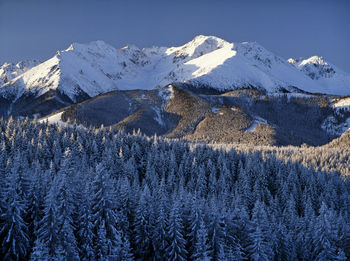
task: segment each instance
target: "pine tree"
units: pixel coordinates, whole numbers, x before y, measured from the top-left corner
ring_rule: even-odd
[[[79,255],[82,260],[89,260],[93,259],[94,255],[93,246],[93,240],[94,236],[93,231],[93,226],[91,213],[91,209],[90,194],[89,195],[90,190],[87,184],[82,192],[82,197],[80,203],[81,203],[78,209],[77,222],[77,242],[79,251]]]
[[[42,171],[40,168],[40,162],[36,161],[32,170],[33,174],[32,181],[29,191],[29,199],[27,202],[28,206],[27,217],[27,221],[29,225],[28,227],[30,239],[30,246],[32,247],[34,246],[34,242],[37,237],[37,232],[39,228],[40,221],[43,217],[43,213],[45,198],[47,191],[47,184],[48,180],[47,177],[47,173]]]
[[[183,221],[181,216],[179,203],[176,199],[175,201],[170,212],[169,221],[167,235],[169,245],[167,249],[168,255],[168,260],[186,260],[186,258],[187,252],[185,248],[186,242],[183,235],[184,231],[182,223]]]
[[[235,260],[239,261],[240,260],[244,260],[244,253],[241,245],[237,237],[233,237],[231,242],[231,246],[228,247],[229,249],[227,256],[229,260]]]
[[[118,232],[117,230],[115,242],[116,240],[116,245],[114,249],[114,252],[107,257],[111,258],[113,260],[123,260],[127,261],[129,260],[133,260],[133,256],[131,252],[129,241],[124,237],[123,239],[119,230]]]
[[[215,259],[220,248],[220,245],[225,244],[226,236],[227,236],[226,231],[227,227],[226,226],[226,221],[221,211],[224,211],[223,206],[222,208],[216,204],[215,199],[216,198],[212,198],[211,200],[211,204],[209,210],[211,215],[210,217],[210,221],[208,226],[209,228],[209,242],[213,258]]]
[[[273,259],[272,244],[269,234],[270,233],[268,225],[267,215],[266,215],[264,203],[257,201],[254,207],[252,217],[252,230],[249,235],[250,240],[250,244],[248,248],[250,259],[258,261],[263,260],[269,260]]]
[[[208,243],[208,232],[203,220],[204,219],[201,219],[199,228],[196,234],[196,239],[194,243],[194,251],[191,257],[194,260],[211,260],[210,251],[210,247]]]
[[[223,243],[222,246],[221,244],[217,255],[217,260],[220,261],[227,261],[232,260],[234,259],[230,259],[229,256],[229,255],[225,249],[226,249],[226,247]]]
[[[316,260],[335,260],[337,255],[337,248],[333,239],[331,238],[333,237],[331,227],[331,222],[338,222],[334,219],[330,220],[329,215],[332,210],[328,208],[323,201],[320,210],[320,214],[317,219],[317,223],[315,227],[314,234],[314,255]]]
[[[40,220],[38,229],[36,233],[37,236],[36,243],[40,245],[35,245],[40,249],[45,249],[50,257],[54,257],[56,250],[59,246],[60,242],[59,231],[59,224],[57,214],[58,210],[57,209],[57,195],[58,179],[56,178],[51,185],[51,187],[45,199],[44,215],[42,219]]]
[[[146,258],[152,256],[153,254],[152,237],[151,233],[153,229],[152,226],[154,223],[152,214],[151,209],[150,198],[150,194],[147,184],[145,186],[135,210],[134,231],[134,238],[136,247],[136,251],[138,256]]]
[[[26,255],[28,254],[29,240],[27,233],[27,225],[24,221],[23,217],[25,212],[25,205],[24,201],[21,196],[21,188],[19,183],[17,183],[18,179],[18,172],[12,172],[8,173],[5,179],[5,188],[1,197],[3,197],[5,203],[3,211],[0,218],[1,222],[0,232],[1,246],[1,255],[4,260],[21,260],[25,259]]]
[[[94,236],[94,240],[93,240],[95,248],[94,250],[96,258],[104,258],[108,256],[113,255],[117,251],[118,241],[117,229],[116,228],[118,222],[118,218],[117,214],[115,210],[114,193],[112,186],[113,183],[109,175],[101,163],[96,166],[94,182],[93,180],[92,184],[92,196],[91,200],[92,206],[92,219]]]
[[[59,244],[62,249],[62,254],[68,259],[76,259],[78,256],[77,246],[76,239],[74,234],[73,215],[74,209],[73,194],[71,190],[70,184],[67,177],[65,173],[60,173],[58,177],[59,181],[58,183],[57,200],[57,216],[58,228]]]
[[[134,260],[134,258],[131,247],[130,248],[130,243],[128,239],[124,236],[124,238],[122,238],[122,243],[121,247],[120,256],[121,260],[129,261]]]
[[[50,256],[47,248],[45,244],[39,240],[36,240],[34,244],[34,246],[32,252],[30,256],[30,260],[33,261],[50,260]]]
[[[161,199],[160,204],[156,218],[153,235],[153,247],[155,251],[155,255],[157,259],[161,260],[165,260],[167,257],[166,249],[168,245],[167,240],[167,231],[166,231],[168,220],[166,213],[165,199]]]
[[[195,197],[193,197],[191,201],[191,206],[190,204],[191,209],[190,213],[188,215],[188,220],[187,222],[189,225],[187,232],[187,240],[190,245],[189,248],[189,255],[192,256],[195,251],[195,247],[194,243],[196,240],[196,236],[200,226],[200,222],[202,218],[202,212],[201,208],[202,206],[200,201]]]

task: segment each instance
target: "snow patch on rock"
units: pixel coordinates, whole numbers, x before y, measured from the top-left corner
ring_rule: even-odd
[[[166,101],[170,100],[172,98],[174,94],[174,90],[172,85],[169,85],[168,87],[160,89],[159,94],[162,98]]]
[[[260,117],[256,116],[254,121],[253,122],[246,130],[246,131],[250,132],[254,132],[258,125],[261,124],[266,124],[264,125],[268,124],[266,120]]]
[[[165,123],[164,123],[160,109],[156,107],[153,107],[153,109],[156,114],[155,118],[154,118],[158,123],[159,125],[164,126],[165,126]]]
[[[350,111],[350,97],[342,99],[341,99],[335,102],[333,102],[332,107],[337,111],[343,110]]]

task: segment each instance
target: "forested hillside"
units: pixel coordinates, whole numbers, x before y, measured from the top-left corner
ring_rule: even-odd
[[[346,133],[339,138],[326,145],[317,147],[309,146],[303,146],[299,147],[295,146],[283,146],[279,147],[275,146],[251,146],[243,144],[212,144],[211,147],[218,149],[223,149],[227,151],[234,149],[243,153],[250,154],[258,152],[262,154],[264,159],[273,156],[286,162],[297,162],[308,168],[312,168],[319,171],[332,172],[340,173],[342,177],[350,177],[350,157],[349,134]]]
[[[260,90],[249,88],[231,91],[219,91],[212,88],[199,88],[189,84],[177,83],[154,90],[139,90],[117,91],[107,93],[64,108],[39,119],[43,121],[65,124],[69,122],[76,122],[86,127],[91,125],[95,127],[104,126],[130,133],[139,129],[144,134],[149,136],[156,135],[171,138],[177,138],[193,142],[218,143],[236,143],[248,145],[299,146],[303,144],[318,146],[326,144],[346,132],[350,125],[350,112],[345,109],[337,109],[332,101],[333,96],[289,93],[270,95]],[[337,103],[344,102],[340,97]],[[28,111],[28,107],[24,105],[23,109]],[[15,113],[10,114],[15,117]],[[17,114],[22,116],[27,114]]]
[[[272,154],[262,156],[262,152],[246,153],[242,151],[219,149],[204,145],[190,145],[182,141],[173,141],[155,137],[147,137],[137,133],[133,135],[106,129],[84,128],[75,126],[65,127],[29,121],[10,120],[0,120],[0,224],[1,256],[6,260],[146,260],[154,259],[159,260],[346,260],[350,258],[350,182],[337,172],[320,172],[296,162],[287,161]]]

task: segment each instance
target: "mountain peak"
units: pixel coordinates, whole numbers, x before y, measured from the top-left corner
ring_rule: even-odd
[[[194,37],[190,42],[193,42],[202,43],[206,41],[210,41],[223,42],[227,42],[221,38],[215,36],[205,35],[198,35]]]
[[[63,51],[68,51],[85,52],[89,52],[87,51],[94,52],[98,51],[109,52],[115,52],[116,50],[115,48],[101,40],[95,40],[97,41],[92,41],[86,44],[76,43],[77,42],[72,43],[66,50]]]
[[[288,61],[295,65],[299,70],[303,72],[311,78],[315,80],[317,80],[321,78],[330,78],[334,76],[337,70],[327,62],[326,62],[324,58],[320,56],[312,56],[308,58],[303,60],[298,60],[289,59]]]
[[[140,51],[140,47],[139,49],[136,45],[132,44],[129,44],[121,48],[121,50],[125,50],[136,51]]]
[[[309,63],[314,64],[320,65],[324,66],[329,64],[324,60],[324,58],[320,56],[312,56],[308,58],[302,61],[301,60],[300,66],[306,65],[307,64],[311,64]]]
[[[306,75],[313,80],[316,84],[322,88],[322,91],[319,92],[334,94],[339,95],[350,95],[350,75],[347,73],[341,70],[332,64],[328,63],[322,56],[312,56],[306,59],[301,58],[297,59],[288,58],[288,62],[296,67],[300,71]]]
[[[182,58],[184,59],[188,57],[189,58],[196,58],[216,50],[225,47],[233,47],[233,44],[230,43],[220,38],[213,36],[209,36],[199,35],[195,37],[191,40],[191,41],[181,46],[169,48],[167,52],[168,55],[174,53],[175,57]]]

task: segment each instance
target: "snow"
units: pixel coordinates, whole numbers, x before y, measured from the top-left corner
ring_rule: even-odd
[[[299,64],[300,67],[301,65],[301,67],[306,65],[309,64],[328,65],[328,63],[322,58],[324,57],[313,56],[309,58],[301,61]]]
[[[332,116],[330,116],[325,119],[321,126],[322,130],[323,129],[327,132],[332,135],[339,136],[346,132],[349,132],[350,130],[350,118],[347,118],[346,121],[340,123]]]
[[[317,56],[313,56],[309,58],[304,60],[299,60],[289,59],[288,61],[292,64],[298,69],[313,80],[317,84],[318,90],[313,91],[317,92],[336,95],[350,95],[350,74],[345,72],[333,65],[329,63],[322,57]]]
[[[255,120],[254,121],[251,125],[246,131],[251,132],[253,132],[256,128],[260,122]]]
[[[271,93],[267,95],[267,97],[275,97],[279,98],[282,97],[286,97],[289,103],[291,98],[303,98],[305,99],[310,98],[314,95],[309,94],[299,93]],[[260,97],[263,99],[266,97],[265,95],[264,95]]]
[[[253,122],[246,130],[246,131],[250,132],[254,132],[258,125],[261,124],[267,124],[267,121],[264,119],[260,117],[256,116],[254,121]]]
[[[211,111],[215,114],[219,113],[217,114],[221,115],[225,115],[224,114],[223,112],[219,112],[220,108],[214,106],[214,107],[211,108]]]
[[[224,47],[231,44],[224,40],[214,36],[208,36],[201,35],[197,36],[192,40],[184,45],[179,47],[172,47],[167,49],[166,52],[167,55],[175,55],[175,57],[187,58],[188,57],[194,59],[192,58],[197,58],[203,55],[207,54],[216,50]]]
[[[48,123],[53,124],[58,124],[64,126],[66,126],[66,123],[61,120],[61,115],[62,117],[63,112],[58,112],[60,113],[57,113],[51,116],[46,117],[43,119],[39,120],[39,122],[43,123],[47,121]]]
[[[0,86],[22,74],[27,71],[33,67],[37,66],[40,62],[36,60],[24,60],[26,61],[21,61],[16,64],[10,63],[6,63],[0,66]]]
[[[174,93],[173,87],[174,86],[170,85],[166,88],[164,88],[160,89],[159,95],[166,101],[170,100],[173,97]]]
[[[63,127],[68,127],[73,128],[74,126],[73,124],[69,124],[68,126],[67,122],[62,121],[61,117],[64,112],[64,111],[53,114],[54,115],[48,116],[38,121],[41,123],[49,122],[47,123],[51,124],[55,124],[59,125]],[[87,128],[80,124],[76,126],[81,129],[87,130]]]
[[[217,113],[220,109],[220,108],[214,106],[214,107],[211,108],[211,110],[213,113]]]
[[[276,93],[282,88],[293,91],[292,86],[306,91],[345,95],[350,94],[350,75],[316,57],[301,61],[291,59],[286,61],[270,52],[255,42],[231,43],[217,37],[200,35],[184,45],[177,47],[156,47],[140,49],[132,44],[120,49],[116,49],[102,41],[97,41],[86,44],[73,43],[65,50],[57,52],[55,56],[44,62],[28,70],[12,74],[14,78],[9,81],[0,80],[0,95],[6,98],[17,99],[27,91],[39,96],[50,90],[57,90],[65,94],[74,102],[79,94],[84,93],[91,97],[114,90],[142,89],[147,90],[162,87],[175,82],[187,82],[199,86],[207,86],[223,90],[235,89],[253,86],[264,89],[270,94]],[[309,66],[317,68],[318,75],[314,80],[310,76]],[[4,75],[4,65],[0,70],[0,75]],[[331,74],[334,69],[336,74]]]
[[[162,118],[161,111],[160,112],[159,108],[155,107],[153,107],[154,112],[155,110],[156,115],[154,119],[160,124],[158,125],[164,126],[165,124]]]
[[[350,97],[346,98],[344,98],[337,101],[333,102],[332,106],[338,111],[338,110],[342,109],[346,110],[350,110]]]

